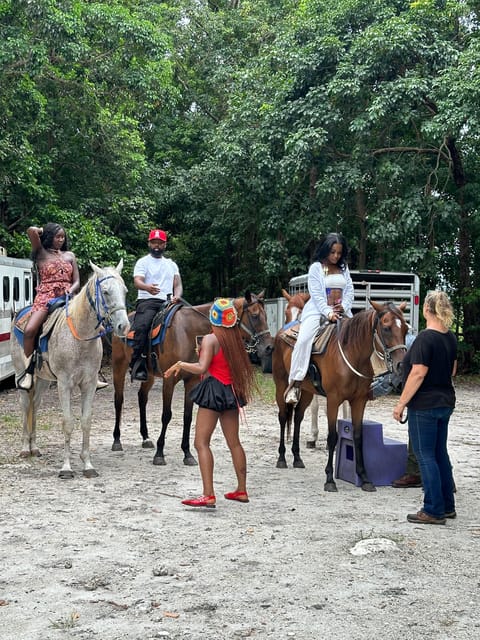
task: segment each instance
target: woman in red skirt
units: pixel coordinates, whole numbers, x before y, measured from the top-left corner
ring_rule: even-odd
[[[202,375],[202,381],[191,391],[191,397],[198,407],[194,445],[198,455],[204,494],[197,498],[182,500],[186,506],[215,508],[216,502],[213,481],[214,460],[210,445],[212,435],[219,419],[230,452],[237,479],[237,486],[235,490],[224,495],[226,499],[245,503],[249,501],[246,486],[247,463],[245,453],[239,438],[239,411],[251,398],[254,385],[254,371],[245,348],[238,324],[238,316],[232,299],[217,298],[211,308],[209,316],[213,332],[203,337],[198,362],[178,362],[170,367],[164,374],[166,378],[183,370],[193,374]]]

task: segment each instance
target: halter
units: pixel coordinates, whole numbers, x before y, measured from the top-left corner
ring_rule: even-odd
[[[378,324],[383,315],[388,311],[383,309],[381,312],[375,311],[375,315],[373,325],[373,347],[372,352],[380,359],[385,361],[387,369],[389,373],[393,373],[393,360],[391,356],[392,353],[399,349],[407,349],[406,344],[396,345],[392,347],[387,347],[379,330]],[[373,376],[367,376],[356,370],[347,359],[343,351],[340,341],[338,341],[338,345],[340,353],[345,363],[350,369],[354,373],[358,376],[365,379],[373,379]],[[382,350],[381,352],[377,349],[375,344],[376,342],[380,343]],[[393,311],[389,304],[389,311],[393,313]]]
[[[383,339],[382,335],[378,330],[378,324],[383,315],[389,311],[396,315],[389,304],[389,309],[381,312],[377,312],[375,318],[373,327],[374,331],[373,336],[373,351],[378,358],[385,361],[388,372],[392,373],[393,369],[393,361],[391,354],[397,350],[402,349],[407,350],[407,346],[404,344],[387,347]],[[378,351],[376,347],[376,342],[381,344],[382,352]]]
[[[263,307],[263,302],[257,298],[256,300],[249,303],[245,300],[243,304],[242,311],[238,323],[241,328],[251,337],[251,340],[245,344],[245,348],[248,353],[251,353],[255,351],[259,343],[262,336],[269,333],[269,329],[268,328],[260,332],[256,332],[249,314],[247,312],[249,326],[246,326],[242,321],[243,316],[250,306],[258,303]]]
[[[126,310],[126,306],[120,305],[109,309],[104,297],[103,292],[101,288],[101,284],[108,279],[115,278],[112,274],[101,278],[95,278],[95,299],[92,298],[88,285],[86,291],[87,300],[97,316],[97,322],[95,330],[101,325],[104,326],[102,330],[89,338],[81,338],[78,333],[73,323],[73,319],[68,312],[68,303],[70,296],[67,294],[65,311],[67,324],[72,334],[77,340],[88,341],[102,337],[113,330],[111,322],[111,317],[114,312],[121,310]]]

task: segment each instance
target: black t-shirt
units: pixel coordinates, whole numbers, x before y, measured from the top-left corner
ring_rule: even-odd
[[[446,333],[431,329],[421,331],[407,352],[403,361],[403,379],[404,385],[413,365],[418,364],[428,367],[428,371],[420,387],[408,404],[409,408],[420,410],[442,407],[455,407],[455,393],[452,381],[452,372],[457,356],[457,341],[455,336],[450,330]]]

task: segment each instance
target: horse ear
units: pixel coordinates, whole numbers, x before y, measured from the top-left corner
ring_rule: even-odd
[[[264,299],[265,291],[264,289],[263,291],[259,293],[256,297],[258,300],[262,300]]]
[[[380,312],[382,309],[383,305],[370,299],[368,299],[369,304],[378,312]]]
[[[404,301],[399,305],[399,309],[403,312],[407,307],[407,303],[408,302]]]
[[[288,301],[290,301],[291,297],[289,293],[284,289],[282,289],[281,292],[283,297]]]
[[[252,295],[250,290],[248,288],[245,292],[245,299],[249,305],[252,301]]]
[[[121,274],[123,267],[123,258],[121,258],[118,264],[115,269],[119,274]]]
[[[101,271],[100,267],[96,266],[92,261],[89,261],[89,264],[91,268],[97,275],[101,275]]]

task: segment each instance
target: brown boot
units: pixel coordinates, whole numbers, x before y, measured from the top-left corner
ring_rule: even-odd
[[[392,482],[392,486],[396,488],[417,488],[422,487],[422,483],[421,476],[416,474],[405,474]]]

